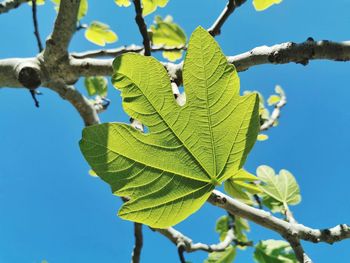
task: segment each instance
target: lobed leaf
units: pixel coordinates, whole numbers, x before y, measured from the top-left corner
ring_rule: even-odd
[[[228,64],[224,55],[215,41],[206,30],[200,27],[195,30],[191,38],[184,64],[183,75],[186,98],[186,104],[180,107],[175,101],[168,75],[162,64],[155,59],[137,54],[126,54],[116,58],[113,64],[114,72],[112,82],[121,92],[124,110],[132,118],[139,121],[148,128],[148,133],[143,133],[126,124],[116,123],[109,123],[88,127],[84,129],[80,147],[86,159],[97,175],[111,185],[113,193],[120,196],[128,196],[131,200],[125,203],[118,213],[122,218],[160,228],[165,228],[178,223],[199,209],[207,199],[213,189],[241,168],[256,139],[259,128],[259,119],[258,112],[259,102],[256,94],[251,94],[243,97],[239,96],[239,79],[235,68]]]
[[[98,21],[93,21],[86,30],[85,33],[85,37],[91,42],[95,44],[101,46],[105,46],[107,42],[108,43],[113,43],[117,41],[118,39],[117,35],[111,30],[107,24],[102,23]]]
[[[274,4],[278,4],[282,2],[282,0],[253,0],[253,4],[256,10],[258,11],[262,11],[268,8]]]

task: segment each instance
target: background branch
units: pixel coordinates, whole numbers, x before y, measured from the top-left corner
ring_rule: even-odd
[[[151,54],[151,45],[149,37],[147,30],[147,26],[142,15],[142,10],[143,10],[141,2],[141,0],[133,0],[134,5],[136,14],[135,19],[136,22],[138,26],[143,39],[144,51],[144,55],[146,56],[150,56]]]
[[[8,12],[13,9],[17,8],[18,7],[22,4],[26,2],[28,2],[31,0],[5,0],[0,3],[0,14]]]
[[[212,26],[208,29],[208,31],[211,35],[215,37],[221,33],[221,29],[224,24],[228,18],[235,10],[235,9],[247,1],[245,0],[228,0],[228,3]]]
[[[140,261],[141,252],[143,244],[143,243],[142,224],[138,223],[134,223],[134,231],[135,243],[132,254],[132,258],[131,262],[134,263],[139,263]]]

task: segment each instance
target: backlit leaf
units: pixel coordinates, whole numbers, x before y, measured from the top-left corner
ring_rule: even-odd
[[[296,263],[298,262],[290,246],[287,242],[280,240],[275,240],[269,239],[271,240],[260,241],[256,246],[256,248],[254,254],[254,260],[258,263]]]
[[[269,106],[277,104],[281,99],[281,97],[277,95],[272,95],[268,98],[268,102],[267,100]]]
[[[236,254],[236,249],[231,245],[228,247],[223,251],[219,252],[215,252],[209,253],[208,258],[203,262],[206,263],[231,263],[234,261]]]
[[[111,30],[107,24],[102,23],[98,21],[93,21],[86,30],[85,33],[85,37],[91,42],[95,44],[101,46],[105,46],[107,42],[108,43],[113,43],[117,41],[118,39],[117,35]]]
[[[164,20],[159,16],[156,16],[154,24],[150,28],[152,33],[151,37],[153,45],[167,47],[171,48],[172,47],[178,47],[185,46],[187,39],[186,35],[182,28],[174,22],[171,16],[167,16]],[[171,61],[174,61],[182,57],[182,50],[177,51],[167,51],[163,52],[163,57],[164,57]]]
[[[122,6],[126,7],[130,6],[131,3],[130,0],[115,0],[115,2],[118,6]]]
[[[84,82],[85,86],[86,89],[89,95],[89,96],[93,96],[98,95],[102,97],[104,97],[108,94],[107,93],[108,82],[106,78],[101,76],[96,76],[92,77],[86,77]]]
[[[143,16],[146,16],[152,13],[159,7],[161,7],[161,8],[166,6],[169,0],[142,0],[143,8]]]
[[[257,171],[257,175],[260,180],[264,182],[264,184],[259,185],[263,191],[274,199],[284,204],[292,205],[296,205],[301,201],[301,197],[299,187],[293,175],[289,171],[285,170],[280,171],[279,175],[275,175],[275,171],[271,167],[264,165],[258,167]]]
[[[268,8],[274,4],[278,4],[282,2],[282,0],[253,0],[253,4],[256,10],[258,11],[262,11]]]
[[[113,64],[114,72],[112,82],[121,92],[123,107],[127,114],[147,127],[147,133],[143,133],[126,124],[116,123],[108,123],[85,128],[80,146],[84,156],[92,168],[100,177],[111,185],[113,193],[120,196],[128,196],[131,200],[125,203],[119,211],[119,216],[125,219],[160,228],[164,228],[178,223],[199,209],[207,199],[214,188],[230,177],[242,167],[248,154],[255,142],[259,128],[258,99],[256,94],[240,97],[239,92],[239,79],[235,68],[227,63],[226,58],[215,41],[206,30],[200,27],[196,29],[191,38],[184,64],[183,73],[184,87],[186,94],[186,104],[181,107],[175,101],[167,71],[155,58],[129,53],[116,58]]]

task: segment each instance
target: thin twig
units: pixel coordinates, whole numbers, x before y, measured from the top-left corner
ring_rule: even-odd
[[[178,246],[178,250],[177,248],[179,257],[181,263],[186,263],[186,260],[184,255],[185,249],[185,244],[179,244]]]
[[[245,0],[228,0],[228,2],[226,6],[221,13],[214,23],[208,30],[208,31],[211,35],[215,37],[221,33],[221,29],[224,24],[228,18],[235,10],[235,9],[247,1]]]
[[[32,4],[32,13],[34,28],[34,34],[36,38],[38,46],[39,52],[39,53],[43,50],[43,46],[41,40],[39,31],[38,27],[37,10],[37,6],[36,1],[38,0],[31,0]]]
[[[139,30],[143,38],[143,43],[145,51],[144,50],[144,55],[146,56],[150,56],[151,54],[151,45],[149,37],[147,30],[147,26],[142,15],[143,8],[142,7],[141,0],[133,0],[134,5],[136,14],[135,19],[136,22],[139,28]]]
[[[143,244],[143,243],[142,224],[138,223],[134,223],[134,229],[135,243],[132,254],[132,258],[131,262],[134,263],[139,263],[140,261],[140,257]]]

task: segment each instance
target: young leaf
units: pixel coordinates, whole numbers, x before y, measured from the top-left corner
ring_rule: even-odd
[[[253,205],[254,203],[252,199],[250,194],[255,194],[260,193],[262,192],[259,187],[253,184],[252,183],[259,180],[257,177],[249,173],[243,169],[241,169],[225,182],[224,187],[224,188],[227,193],[235,198],[240,200],[245,203],[249,205]]]
[[[126,7],[130,6],[131,3],[130,0],[115,0],[115,2],[118,6],[122,6]]]
[[[268,140],[269,136],[265,134],[259,134],[257,138],[258,141],[264,141]]]
[[[258,167],[257,171],[257,175],[259,179],[265,183],[265,184],[260,185],[261,189],[268,195],[274,199],[284,204],[293,205],[298,204],[301,200],[300,192],[299,187],[293,175],[289,171],[285,170],[280,171],[279,175],[275,175],[274,171],[271,167],[264,165]]]
[[[149,132],[145,134],[126,124],[112,123],[91,126],[84,129],[80,147],[86,159],[94,171],[104,180],[110,184],[114,193],[120,196],[127,196],[132,199],[125,203],[118,213],[122,218],[159,228],[164,228],[178,223],[199,209],[207,199],[214,188],[241,168],[256,139],[259,128],[258,101],[256,94],[240,97],[239,92],[239,79],[235,68],[227,63],[226,58],[215,41],[204,28],[198,27],[192,35],[184,64],[183,75],[187,103],[181,107],[175,101],[168,75],[163,65],[154,58],[130,53],[116,58],[113,64],[114,72],[112,82],[121,92],[124,109],[129,116],[139,121],[147,127]]]
[[[89,96],[93,96],[98,95],[102,97],[105,97],[107,94],[108,82],[106,78],[101,76],[95,76],[93,77],[86,77],[84,82],[85,86],[86,89],[89,95]]]
[[[143,10],[143,16],[146,16],[152,13],[159,7],[165,7],[167,4],[169,0],[142,0]]]
[[[269,239],[271,240],[260,241],[256,247],[254,254],[254,260],[259,263],[296,263],[298,262],[290,246],[287,242],[280,240],[275,240]]]
[[[113,43],[117,41],[118,39],[117,35],[111,30],[107,24],[102,23],[98,21],[93,21],[86,30],[85,33],[85,37],[91,42],[95,44],[101,46],[105,46],[107,42],[108,43]]]
[[[224,250],[225,251],[215,252],[209,253],[208,258],[203,262],[206,263],[231,263],[234,261],[236,254],[236,249],[231,245]]]
[[[215,229],[219,236],[220,241],[223,241],[225,238],[229,229],[229,220],[228,216],[222,216],[216,221],[216,225]]]
[[[272,95],[268,98],[268,102],[267,100],[269,106],[271,106],[277,104],[281,99],[281,97],[277,95]]]
[[[282,0],[253,0],[253,4],[256,10],[258,11],[262,11],[268,8],[274,4],[278,4],[282,2]]]
[[[168,47],[177,47],[186,45],[187,39],[186,34],[180,26],[173,22],[172,16],[167,16],[163,21],[160,16],[156,16],[155,20],[155,24],[150,27],[152,34],[152,42],[154,45]],[[174,61],[182,57],[182,51],[167,51],[163,52],[163,56],[171,61]]]

